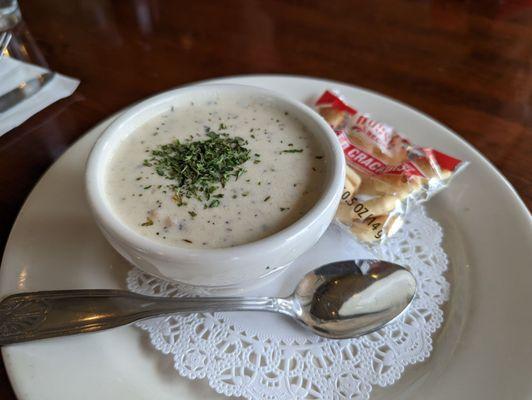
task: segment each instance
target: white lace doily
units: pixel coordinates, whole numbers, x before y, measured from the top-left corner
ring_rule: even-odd
[[[175,369],[183,376],[192,379],[206,379],[213,389],[228,396],[242,396],[248,399],[266,400],[321,399],[368,399],[373,385],[389,386],[399,379],[406,366],[423,361],[430,355],[432,348],[432,335],[443,323],[441,305],[448,299],[449,285],[444,276],[447,265],[447,258],[441,246],[442,231],[439,225],[427,216],[421,207],[411,213],[402,231],[391,239],[373,256],[410,266],[418,281],[418,292],[409,310],[396,322],[376,332],[357,339],[335,341],[317,337],[280,315],[252,312],[179,315],[158,318],[139,322],[137,326],[148,332],[153,346],[164,354],[172,355]],[[289,269],[263,288],[253,291],[257,295],[288,295],[305,272],[325,263],[344,259],[368,257],[368,250],[357,244],[340,229],[332,226],[314,248],[295,262]],[[137,269],[132,269],[127,277],[128,289],[142,294],[162,296],[183,296],[183,288],[146,274]]]

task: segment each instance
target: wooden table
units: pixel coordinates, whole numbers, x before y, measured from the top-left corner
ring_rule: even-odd
[[[515,187],[530,209],[532,202],[532,3],[526,0],[511,2],[484,1],[470,2],[448,1],[267,1],[237,0],[233,1],[81,0],[20,0],[23,16],[36,44],[34,57],[46,60],[52,69],[80,79],[82,83],[74,95],[49,107],[0,139],[0,248],[4,247],[11,227],[24,200],[45,170],[81,135],[98,122],[133,102],[160,91],[193,81],[228,75],[255,73],[287,73],[330,78],[369,88],[405,102],[440,120],[471,143],[496,165]],[[15,399],[2,365],[0,372],[0,399]]]

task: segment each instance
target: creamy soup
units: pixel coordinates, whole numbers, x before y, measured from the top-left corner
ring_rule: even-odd
[[[173,107],[139,128],[119,145],[106,170],[106,194],[115,212],[123,222],[142,235],[157,241],[171,245],[206,248],[223,248],[255,241],[275,233],[289,226],[305,214],[317,201],[322,193],[327,161],[319,143],[301,122],[277,105],[261,98],[244,98],[236,96],[199,103],[191,103],[184,107]]]

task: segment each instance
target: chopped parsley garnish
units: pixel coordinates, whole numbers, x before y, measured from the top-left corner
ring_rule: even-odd
[[[145,222],[142,223],[141,226],[150,226],[154,224],[152,219],[148,217],[147,217]]]
[[[193,211],[188,211],[188,214],[193,218],[197,216],[197,213]]]
[[[187,205],[187,203],[182,200],[182,196],[180,194],[176,193],[174,193],[173,197],[172,195],[172,200],[179,206]],[[163,193],[166,193],[166,191],[163,191]]]
[[[157,174],[173,181],[171,188],[174,192],[173,200],[179,205],[185,205],[183,198],[194,198],[203,202],[205,206],[209,208],[216,207],[220,204],[219,200],[208,201],[213,197],[223,197],[218,194],[212,194],[217,190],[224,187],[231,178],[237,179],[246,172],[242,165],[250,159],[250,150],[245,147],[247,141],[240,137],[231,137],[226,133],[217,133],[206,127],[208,139],[183,143],[178,140],[158,147],[151,151],[151,158],[144,160],[143,166],[154,167]],[[226,125],[220,124],[220,129],[225,129]]]
[[[215,199],[213,200],[209,203],[204,206],[206,208],[214,208],[219,206],[220,202],[218,199]]]
[[[267,196],[264,200],[264,202],[268,201],[271,197],[272,196]]]
[[[282,153],[299,153],[303,152],[303,149],[287,149],[289,150],[284,150],[280,152]]]

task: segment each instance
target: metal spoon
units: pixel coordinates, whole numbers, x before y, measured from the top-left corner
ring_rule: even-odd
[[[177,313],[235,311],[262,311],[277,312],[291,317],[321,336],[338,339],[355,337],[369,333],[387,324],[404,311],[413,299],[416,289],[416,280],[408,270],[396,264],[377,260],[353,260],[327,264],[305,275],[291,296],[283,298],[260,297],[256,298],[234,297],[176,298],[152,297],[119,290],[79,290],[49,291],[15,294],[4,299],[0,304],[0,345],[66,335],[96,331],[116,327],[146,318]]]

